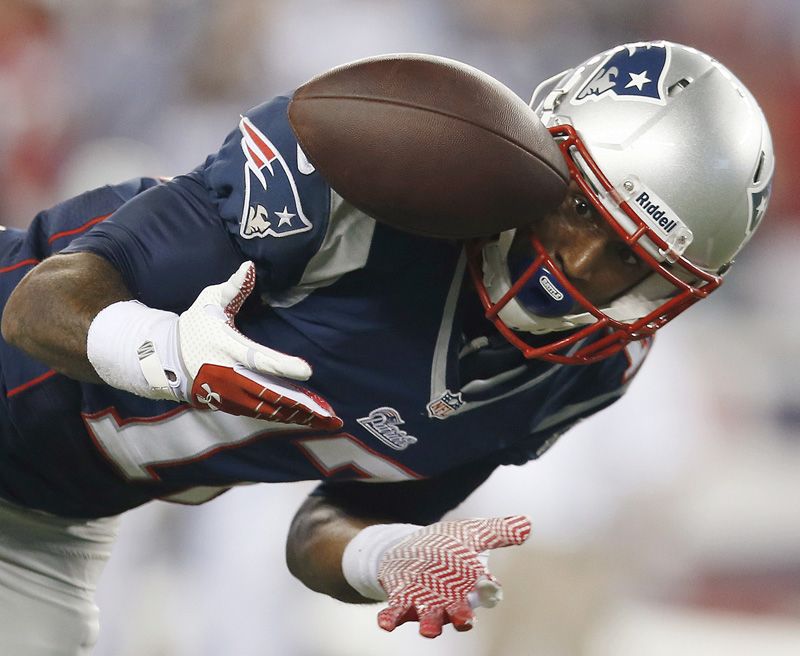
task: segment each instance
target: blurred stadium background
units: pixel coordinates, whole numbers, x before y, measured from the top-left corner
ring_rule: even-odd
[[[387,636],[374,625],[375,607],[352,608],[306,591],[288,575],[283,558],[283,539],[292,513],[312,485],[251,486],[233,491],[199,509],[156,504],[129,513],[99,592],[102,628],[96,656],[243,656],[280,653],[289,656],[446,655],[475,656],[784,655],[800,654],[800,342],[796,263],[800,240],[800,199],[792,184],[800,158],[800,5],[794,0],[559,0],[51,0],[0,0],[0,223],[24,227],[38,210],[86,188],[142,174],[175,175],[196,166],[236,124],[239,113],[331,66],[377,53],[415,51],[452,57],[482,68],[527,98],[537,82],[617,42],[664,38],[693,45],[723,60],[751,89],[765,110],[775,139],[778,170],[768,219],[712,303],[702,304],[663,332],[628,397],[573,431],[539,462],[499,472],[455,513],[459,516],[525,512],[532,516],[536,532],[522,549],[494,554],[493,569],[505,584],[506,600],[497,610],[480,613],[477,631],[424,642],[410,624]]]

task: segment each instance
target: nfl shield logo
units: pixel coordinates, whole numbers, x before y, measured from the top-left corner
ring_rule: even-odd
[[[450,390],[446,390],[440,397],[430,402],[427,406],[427,410],[429,418],[445,419],[461,407],[464,403],[460,392],[454,394]]]

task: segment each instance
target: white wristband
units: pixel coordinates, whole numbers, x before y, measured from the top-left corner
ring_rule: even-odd
[[[345,578],[352,588],[364,597],[382,601],[387,599],[387,594],[378,581],[378,573],[381,561],[386,551],[414,532],[423,527],[417,525],[393,523],[372,525],[361,530],[348,544],[344,551],[342,559],[342,570]]]
[[[87,337],[87,357],[101,379],[111,386],[148,398],[176,400],[176,395],[171,389],[178,381],[170,382],[159,364],[157,349],[176,349],[177,314],[147,307],[138,301],[133,300],[114,303],[100,311],[90,325]]]

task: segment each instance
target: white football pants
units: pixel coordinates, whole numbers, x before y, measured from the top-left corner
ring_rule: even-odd
[[[94,601],[96,583],[111,553],[111,547],[117,531],[118,518],[94,520],[72,520],[30,510],[0,500],[0,654],[12,656],[89,656],[98,636],[98,610]]]

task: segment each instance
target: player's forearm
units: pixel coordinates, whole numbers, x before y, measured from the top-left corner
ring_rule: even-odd
[[[322,497],[309,497],[296,514],[288,534],[286,554],[288,567],[292,574],[312,590],[326,594],[346,603],[374,603],[375,600],[364,598],[348,584],[342,572],[342,558],[345,547],[362,528],[382,522],[378,519],[357,517],[330,503]]]
[[[10,296],[3,311],[1,328],[3,339],[67,376],[90,382],[102,382],[87,358],[86,348],[89,326],[99,311],[112,303],[132,297],[116,269],[103,258],[89,253],[79,253],[66,255],[56,255],[44,261],[25,276]]]

